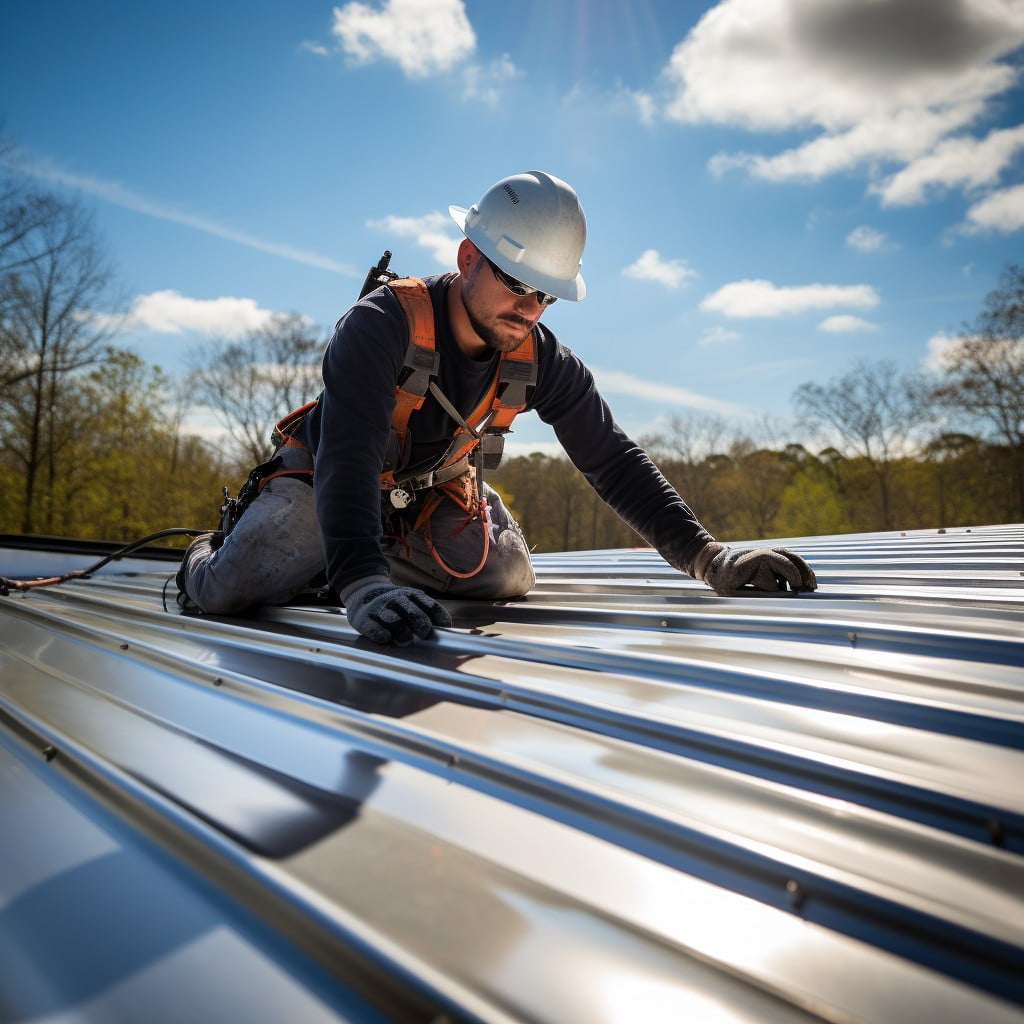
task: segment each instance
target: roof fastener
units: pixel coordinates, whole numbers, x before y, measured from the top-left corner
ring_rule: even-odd
[[[786,889],[791,907],[795,910],[800,910],[806,899],[806,895],[798,881],[791,879],[786,882]]]

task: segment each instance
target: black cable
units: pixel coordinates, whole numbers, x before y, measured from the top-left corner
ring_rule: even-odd
[[[168,613],[167,592],[168,587],[173,580],[173,577],[169,577],[162,586],[161,592],[163,611]]]
[[[118,559],[157,539],[170,536],[196,536],[210,531],[185,528],[168,528],[145,536],[134,541],[101,559],[94,564],[84,569],[74,570],[59,576],[28,581],[14,580],[0,576],[0,596],[8,596],[12,590],[25,591],[39,587],[59,584],[74,579],[86,578],[109,563]]]

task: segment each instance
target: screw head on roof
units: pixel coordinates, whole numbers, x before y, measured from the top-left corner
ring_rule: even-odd
[[[1005,837],[1002,823],[996,818],[990,818],[986,823],[990,839],[993,845],[1000,846],[1004,844]]]
[[[786,889],[791,907],[795,910],[799,910],[805,902],[806,896],[798,881],[791,879],[786,882]]]

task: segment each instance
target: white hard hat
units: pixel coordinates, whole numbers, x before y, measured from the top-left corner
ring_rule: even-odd
[[[452,205],[449,212],[466,237],[489,259],[507,274],[532,288],[572,301],[584,299],[586,288],[580,270],[586,237],[586,220],[576,193],[565,181],[540,171],[530,171],[497,181],[470,210]]]

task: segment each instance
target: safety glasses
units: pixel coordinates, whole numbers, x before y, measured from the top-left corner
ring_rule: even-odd
[[[534,289],[512,277],[496,266],[489,258],[483,255],[494,276],[507,290],[519,297],[535,296],[537,302],[544,307],[550,306],[557,300],[557,296]]]

